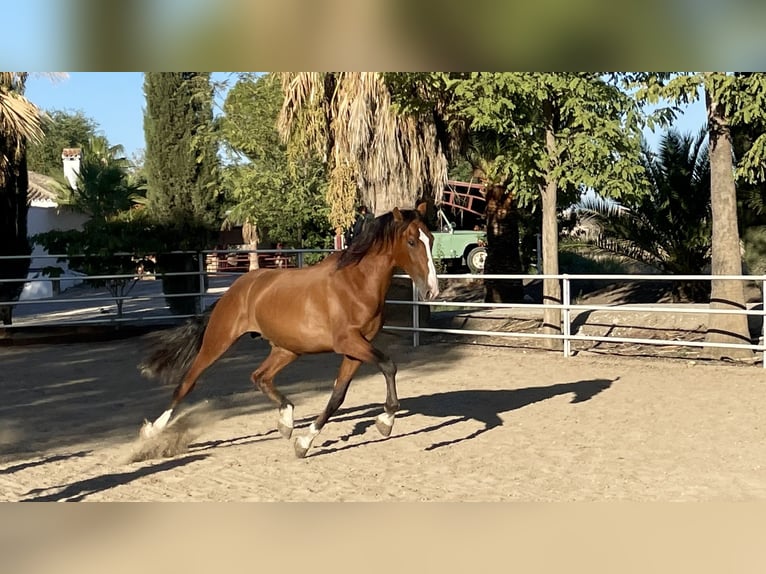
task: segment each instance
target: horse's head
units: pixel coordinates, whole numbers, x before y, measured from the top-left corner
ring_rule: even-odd
[[[425,224],[424,220],[426,204],[422,203],[415,211],[417,215],[397,237],[394,248],[394,260],[396,265],[404,269],[413,281],[423,299],[433,299],[439,294],[439,290],[435,266],[432,256],[433,236]],[[405,223],[404,217],[397,207],[392,212],[394,219],[397,223]]]

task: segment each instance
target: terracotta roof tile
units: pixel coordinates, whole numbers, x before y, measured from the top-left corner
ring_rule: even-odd
[[[82,152],[81,148],[64,148],[62,151],[62,158],[78,158],[82,156]]]

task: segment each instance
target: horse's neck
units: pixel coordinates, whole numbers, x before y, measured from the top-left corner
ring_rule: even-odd
[[[395,267],[392,255],[379,253],[377,254],[368,254],[360,260],[356,268],[363,277],[366,284],[378,286],[378,295],[382,301],[387,293],[390,286]]]

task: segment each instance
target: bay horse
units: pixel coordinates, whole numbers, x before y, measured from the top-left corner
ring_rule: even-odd
[[[251,382],[279,407],[278,430],[287,440],[292,436],[294,405],[274,387],[274,376],[301,355],[332,352],[343,356],[327,405],[310,426],[307,434],[294,438],[295,456],[303,458],[328,420],[342,404],[352,378],[363,362],[375,364],[386,380],[385,410],[376,418],[376,428],[384,437],[390,435],[399,406],[395,379],[397,368],[394,362],[371,343],[383,326],[384,300],[396,268],[401,268],[410,276],[422,299],[433,299],[440,293],[432,254],[433,236],[425,224],[425,202],[414,210],[395,209],[374,219],[346,250],[332,254],[316,265],[297,269],[255,269],[239,277],[201,318],[194,319],[164,335],[155,350],[140,367],[142,374],[176,386],[169,407],[153,422],[145,421],[140,433],[145,439],[153,436],[166,427],[176,407],[193,388],[201,374],[218,359],[245,333],[255,333],[270,342],[271,352],[251,376]]]

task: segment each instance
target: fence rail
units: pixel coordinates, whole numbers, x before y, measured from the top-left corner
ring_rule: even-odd
[[[664,345],[701,348],[746,349],[761,353],[761,365],[766,367],[766,276],[661,275],[589,274],[527,275],[438,274],[439,280],[443,283],[459,280],[560,280],[562,288],[561,303],[547,304],[530,302],[509,304],[451,300],[419,301],[414,286],[410,298],[386,300],[386,304],[411,306],[412,318],[409,326],[386,324],[383,328],[389,331],[412,332],[412,346],[420,346],[423,333],[513,338],[562,340],[563,356],[573,357],[572,342],[589,342],[628,343],[653,346]],[[308,258],[321,258],[334,250],[237,250],[226,249],[184,253],[198,255],[198,269],[194,271],[170,273],[153,273],[149,272],[66,277],[66,281],[118,280],[134,282],[132,288],[126,293],[109,292],[106,286],[70,288],[55,296],[0,302],[0,306],[13,307],[14,324],[4,326],[10,330],[18,327],[136,322],[174,321],[196,315],[224,293],[242,271],[212,269],[209,265],[209,257],[263,255],[289,259],[292,267],[302,267]],[[732,343],[608,335],[585,334],[574,328],[577,315],[593,311],[607,311],[611,313],[638,312],[652,314],[702,315],[737,314],[761,320],[758,335],[743,343]],[[737,281],[755,283],[761,290],[760,302],[747,308],[714,308],[708,305],[640,304],[584,304],[573,301],[571,284],[576,281],[589,281],[631,283],[642,281]],[[470,309],[483,311],[560,309],[562,318],[559,333],[433,327],[421,324],[420,310],[423,306],[446,309]],[[199,277],[198,288],[186,293],[164,294],[160,286],[162,276],[194,275]],[[192,296],[198,299],[197,313],[182,315],[172,314],[167,303],[168,298]],[[0,278],[0,282],[23,282],[27,285],[60,280],[38,274],[33,278]],[[61,255],[34,255],[36,259],[66,257]],[[121,312],[116,315],[113,308],[119,300]],[[19,256],[0,259],[15,259]]]
[[[413,306],[412,326],[384,326],[387,330],[413,332],[412,346],[420,346],[420,333],[437,333],[463,335],[535,339],[554,339],[563,341],[563,353],[565,357],[573,356],[571,342],[578,341],[620,343],[629,343],[645,345],[669,345],[683,347],[701,347],[735,349],[748,349],[762,353],[761,364],[766,369],[766,276],[740,275],[667,275],[610,274],[503,275],[441,274],[437,277],[442,280],[470,279],[523,280],[533,278],[538,280],[551,279],[562,281],[562,303],[493,303],[458,301],[418,301],[414,288],[412,301],[391,300],[386,303]],[[703,315],[722,314],[760,317],[758,343],[731,343],[654,338],[607,336],[576,334],[572,332],[572,312],[595,311],[689,314]],[[602,305],[573,303],[571,295],[571,283],[578,280],[626,282],[647,281],[736,281],[759,284],[762,297],[757,307],[741,309],[734,306],[724,309],[711,307],[707,304],[694,307],[683,307],[673,304],[648,304],[636,305],[624,304]],[[493,330],[437,328],[420,326],[420,315],[417,311],[418,306],[493,309],[560,309],[562,313],[561,334],[499,331]]]

